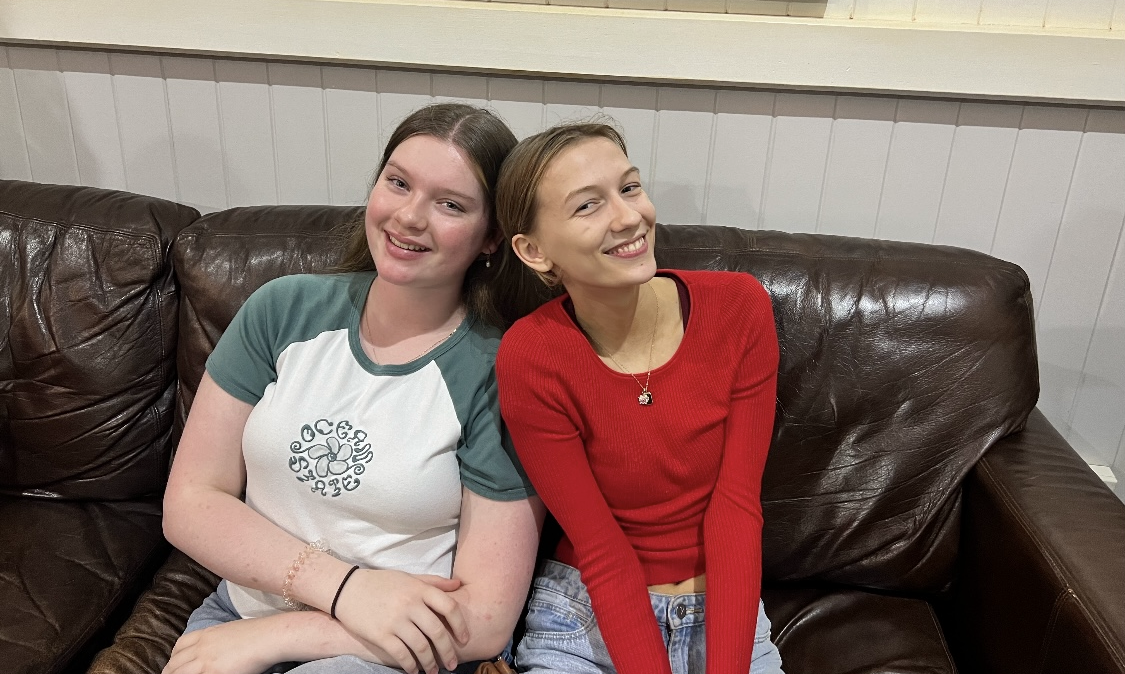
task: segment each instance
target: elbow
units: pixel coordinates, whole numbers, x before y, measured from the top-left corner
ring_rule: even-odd
[[[184,510],[182,503],[182,495],[174,488],[170,488],[164,493],[162,511],[162,530],[164,537],[174,546],[180,549],[182,531],[181,514]]]
[[[487,634],[472,635],[470,642],[465,648],[461,658],[465,661],[482,660],[493,660],[508,648],[513,638],[514,624],[512,629],[507,631],[499,630],[488,630]]]
[[[494,615],[478,620],[471,628],[469,643],[461,651],[462,660],[466,661],[477,660],[489,660],[494,659],[510,646],[513,638],[516,624],[519,614],[512,616],[504,616]]]

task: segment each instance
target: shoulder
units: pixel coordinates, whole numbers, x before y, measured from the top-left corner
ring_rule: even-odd
[[[570,327],[570,321],[562,304],[564,296],[552,300],[541,306],[531,313],[515,322],[504,334],[499,347],[498,360],[520,360],[543,350],[545,336],[562,336]]]
[[[371,273],[349,273],[347,274],[298,274],[279,277],[269,281],[255,291],[249,301],[270,305],[282,305],[315,300],[325,300],[331,303],[346,302],[350,304],[362,291],[364,285],[370,286]]]
[[[372,278],[371,273],[370,274],[294,275],[279,277],[268,282],[255,291],[245,302],[233,324],[244,330],[256,331],[279,352],[286,345],[295,341],[304,341],[322,332],[344,328],[350,324],[361,307]]]
[[[502,334],[499,329],[482,321],[475,316],[467,319],[464,325],[465,334],[452,346],[447,353],[442,354],[435,359],[443,369],[450,367],[466,367],[471,365],[484,368],[491,369],[495,360]]]
[[[705,333],[724,338],[721,343],[731,348],[737,348],[735,340],[726,339],[730,334],[739,333],[748,335],[753,341],[764,335],[773,335],[776,342],[776,329],[771,297],[762,284],[752,275],[746,272],[726,271],[683,271],[675,270],[670,272],[681,278],[687,287],[691,297],[693,314],[700,313],[700,324]]]
[[[694,303],[698,303],[705,306],[713,304],[718,305],[728,310],[735,309],[743,312],[750,308],[755,314],[771,308],[771,300],[767,291],[757,278],[747,272],[696,270],[668,270],[668,273],[673,274],[681,279],[687,287]]]
[[[766,294],[765,290],[761,283],[752,275],[746,272],[732,271],[697,270],[666,270],[666,273],[675,275],[681,279],[689,289],[696,290],[709,294],[716,293],[742,292],[757,295]]]

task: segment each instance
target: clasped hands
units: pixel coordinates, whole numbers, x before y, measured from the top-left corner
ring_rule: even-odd
[[[338,655],[354,655],[365,660],[399,668],[410,674],[436,674],[441,666],[452,671],[459,663],[455,647],[465,645],[470,640],[466,617],[459,602],[450,594],[461,586],[460,580],[398,571],[361,569],[355,573],[339,596],[336,607],[337,623],[321,613],[315,624],[306,619],[316,616],[291,612],[255,619],[240,619],[184,634],[177,642],[162,674],[259,674],[276,663],[294,660],[302,661]]]
[[[467,644],[470,636],[467,621],[461,606],[450,593],[460,588],[461,581],[432,575],[416,575],[398,571],[359,570],[344,589],[337,603],[336,617],[345,628],[358,639],[377,648],[400,668],[411,674],[421,671],[437,674],[440,665],[451,671],[459,664],[455,647]]]

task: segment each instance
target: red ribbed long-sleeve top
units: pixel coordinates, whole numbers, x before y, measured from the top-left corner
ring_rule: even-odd
[[[496,362],[501,410],[527,475],[565,533],[555,557],[579,569],[613,663],[620,674],[670,674],[669,659],[648,598],[647,586],[681,581],[707,573],[707,674],[745,674],[750,668],[761,579],[761,479],[773,427],[779,352],[770,298],[755,278],[742,272],[666,271],[687,286],[691,311],[682,341],[672,359],[651,373],[652,406],[638,405],[638,382],[605,366],[558,297],[515,324],[503,337]]]

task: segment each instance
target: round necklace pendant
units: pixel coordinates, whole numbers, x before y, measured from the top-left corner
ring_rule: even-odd
[[[653,400],[652,394],[649,391],[645,390],[638,397],[638,403],[643,406],[648,406],[652,404]]]

